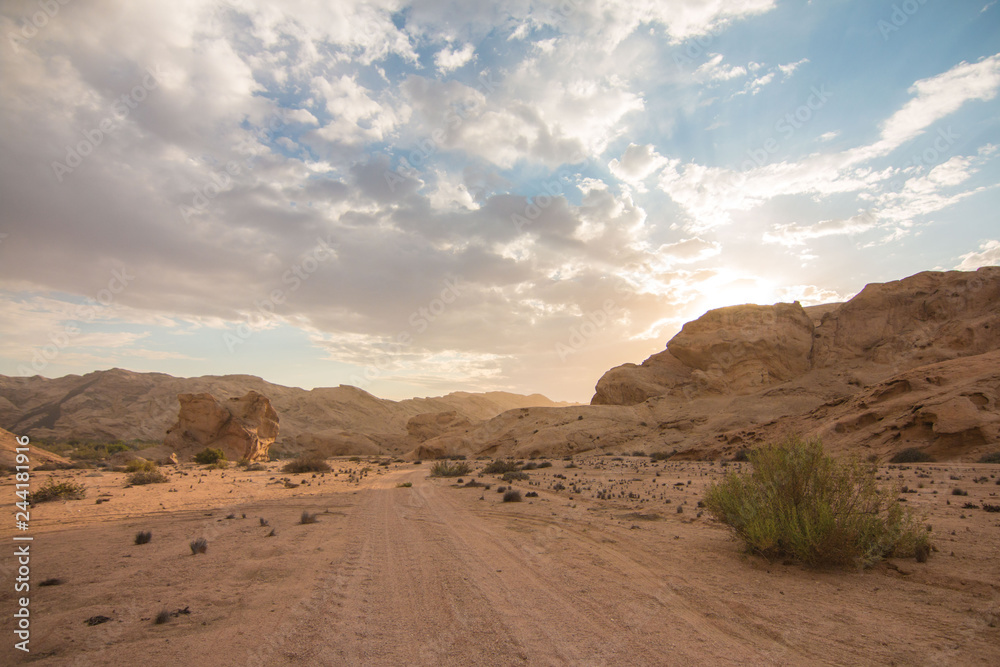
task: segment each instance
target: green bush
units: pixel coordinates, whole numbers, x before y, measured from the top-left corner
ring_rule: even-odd
[[[408,488],[412,487],[412,483],[410,482],[403,482],[398,484],[397,483],[397,488]]]
[[[170,479],[159,470],[154,468],[153,470],[145,471],[138,471],[131,474],[127,479],[127,483],[131,485],[143,485],[157,483],[165,483]]]
[[[870,565],[883,558],[925,555],[929,547],[928,534],[897,500],[899,489],[882,489],[877,485],[875,466],[855,461],[843,463],[825,455],[820,442],[791,439],[782,443],[749,451],[750,472],[728,474],[722,482],[709,486],[704,502],[709,512],[732,529],[751,552],[769,558],[793,558],[812,566]]]
[[[331,471],[331,468],[324,458],[318,454],[306,454],[290,461],[283,466],[282,471],[290,473],[325,472]]]
[[[152,471],[157,469],[156,463],[142,458],[138,458],[130,461],[125,465],[125,471],[131,473],[143,471]]]
[[[438,461],[431,467],[431,476],[438,477],[459,477],[470,473],[471,467],[467,462],[458,462],[450,463],[446,461]]]
[[[208,465],[213,464],[221,460],[225,460],[226,456],[223,450],[216,448],[206,448],[194,455],[194,461],[195,463]]]
[[[990,464],[1000,464],[1000,451],[994,452],[984,455],[979,461],[979,463]]]
[[[58,482],[50,478],[44,485],[37,490],[29,493],[27,499],[30,504],[35,504],[57,500],[65,500],[80,499],[84,497],[86,493],[86,487],[82,484],[70,481]]]
[[[520,470],[522,467],[519,463],[511,459],[498,459],[493,461],[484,468],[483,472],[486,474],[503,474]]]
[[[522,502],[522,497],[520,492],[516,490],[509,490],[504,493],[502,501],[506,503],[509,502]]]
[[[936,459],[919,448],[908,448],[896,453],[889,461],[891,463],[909,463],[932,462]]]
[[[529,476],[526,472],[516,471],[508,472],[502,475],[501,479],[506,482],[519,481],[525,481],[531,478]]]

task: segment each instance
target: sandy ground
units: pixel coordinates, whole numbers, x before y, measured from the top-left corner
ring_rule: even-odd
[[[187,464],[172,470],[170,483],[126,488],[123,474],[86,471],[34,472],[34,485],[48,476],[75,478],[89,486],[86,499],[37,505],[31,512],[31,654],[13,650],[13,478],[0,482],[0,497],[11,518],[3,528],[0,663],[60,665],[516,665],[831,664],[1000,665],[1000,514],[981,510],[982,503],[1000,504],[999,465],[925,465],[882,468],[883,478],[917,490],[902,497],[932,525],[936,551],[925,565],[899,559],[866,571],[816,571],[746,556],[724,527],[696,508],[706,483],[720,478],[722,466],[705,463],[652,463],[643,458],[577,458],[578,469],[559,460],[514,487],[540,496],[503,504],[496,477],[480,478],[494,488],[463,488],[453,479],[428,479],[429,465],[333,462],[337,475],[284,475],[274,463],[267,471],[213,470]],[[188,543],[199,536],[208,539],[208,553],[193,556]],[[138,530],[152,531],[150,544],[133,544]],[[302,511],[317,512],[316,524],[299,524]],[[161,609],[176,613],[164,624],[153,623]],[[100,615],[111,620],[91,627],[85,620]],[[37,586],[50,577],[63,580],[60,585]],[[957,485],[969,496],[951,495]],[[288,489],[282,477],[301,485]]]

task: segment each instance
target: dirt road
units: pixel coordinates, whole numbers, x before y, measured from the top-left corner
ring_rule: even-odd
[[[922,565],[902,562],[864,572],[820,572],[748,558],[720,526],[697,514],[699,487],[715,473],[699,463],[675,467],[623,473],[582,467],[569,476],[585,485],[603,475],[646,500],[611,502],[546,491],[543,473],[537,473],[539,497],[506,504],[494,489],[463,488],[452,480],[428,478],[426,467],[399,465],[350,482],[301,477],[301,487],[288,491],[265,473],[252,482],[231,477],[191,487],[187,493],[203,492],[209,511],[164,508],[164,501],[192,502],[156,489],[126,490],[111,522],[52,515],[35,541],[37,577],[61,576],[65,584],[36,592],[33,654],[15,660],[60,665],[170,665],[201,661],[215,665],[402,665],[995,664],[1000,652],[995,523],[977,516],[976,533],[951,538],[944,552]],[[192,557],[186,541],[207,534],[209,553]],[[191,608],[160,626],[151,621],[158,611]],[[136,529],[153,530],[151,545],[130,545]],[[113,620],[93,628],[82,622],[100,612]],[[319,512],[317,524],[299,524],[301,511]],[[67,502],[60,511],[99,511]],[[127,493],[150,505],[143,514]],[[973,530],[964,515],[954,525]],[[950,526],[941,514],[934,521]]]

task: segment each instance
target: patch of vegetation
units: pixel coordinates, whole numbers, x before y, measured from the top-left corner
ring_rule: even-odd
[[[133,473],[143,471],[153,471],[157,469],[157,465],[155,462],[141,458],[137,458],[127,462],[124,468],[125,472]]]
[[[331,471],[331,467],[321,455],[317,454],[306,454],[290,461],[283,466],[282,471],[288,473],[327,472]]]
[[[511,459],[497,459],[488,464],[483,471],[484,474],[503,474],[520,470],[522,468],[521,464]]]
[[[438,461],[431,467],[431,476],[436,477],[458,477],[471,473],[471,467],[468,463],[460,461],[452,463],[447,461]]]
[[[109,443],[92,443],[76,444],[73,449],[62,452],[63,454],[75,459],[90,460],[88,461],[104,460],[117,453],[130,451],[134,451],[136,447],[120,441]]]
[[[51,586],[60,585],[64,583],[63,579],[57,578],[50,578],[44,580],[40,582],[39,586],[46,586],[44,587]]]
[[[522,502],[522,497],[520,492],[516,490],[509,490],[504,493],[503,502]]]
[[[26,499],[30,504],[38,504],[44,502],[59,500],[67,500],[82,499],[86,493],[86,488],[83,484],[70,481],[58,482],[50,478],[44,485],[35,491],[29,493]]]
[[[134,544],[139,545],[146,544],[150,542],[152,538],[152,534],[151,531],[139,531],[136,535],[134,539]]]
[[[304,509],[300,517],[300,524],[313,524],[318,522],[317,515],[314,513],[310,513]]]
[[[675,452],[669,452],[657,451],[649,454],[649,458],[654,462],[658,461],[667,460],[672,457]]]
[[[897,452],[893,457],[889,459],[889,463],[910,463],[931,462],[935,462],[935,458],[919,448],[911,447]]]
[[[709,486],[704,504],[715,517],[730,527],[750,551],[770,559],[792,558],[813,566],[867,566],[889,556],[905,557],[916,556],[929,546],[928,534],[897,501],[898,491],[881,489],[877,484],[875,466],[857,461],[839,462],[825,455],[820,442],[791,439],[783,443],[756,449],[748,454],[752,470],[742,473],[729,473],[722,482]]]
[[[730,462],[749,462],[749,452],[746,448],[742,448],[736,452],[730,460]]]
[[[531,478],[529,476],[527,473],[519,471],[514,471],[512,472],[508,472],[502,475],[501,479],[506,482],[521,481],[525,481]]]
[[[155,619],[154,624],[163,624],[168,622],[171,618],[171,614],[168,610],[164,609],[158,613]]]
[[[968,492],[958,487],[954,487],[956,488],[953,488],[951,494],[954,496],[967,496]]]
[[[143,485],[157,483],[165,483],[170,479],[156,468],[150,471],[140,471],[130,474],[127,480],[128,485]]]
[[[201,537],[190,542],[190,547],[193,555],[202,554],[207,553],[207,549],[208,545],[207,539]]]
[[[403,482],[398,484],[397,483],[397,488],[408,488],[412,487],[412,483],[410,482]]]
[[[1000,451],[996,451],[985,455],[979,460],[979,463],[988,464],[1000,464]]]
[[[225,452],[221,449],[215,448],[206,448],[194,455],[194,462],[200,464],[207,465],[214,464],[221,460],[225,460],[226,458]]]

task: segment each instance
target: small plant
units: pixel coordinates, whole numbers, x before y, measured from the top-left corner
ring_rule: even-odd
[[[223,458],[216,461],[206,466],[207,469],[227,469],[229,466],[229,461]]]
[[[125,471],[130,473],[141,472],[149,472],[157,469],[157,466],[155,462],[141,458],[129,460],[125,466]]]
[[[207,539],[201,537],[190,542],[190,546],[192,553],[192,555],[203,554],[207,553],[207,549],[208,545]]]
[[[154,623],[157,624],[163,624],[168,622],[171,618],[171,614],[168,610],[164,609],[156,615]]]
[[[514,460],[508,459],[497,459],[488,464],[483,471],[484,474],[503,474],[520,470],[522,466]]]
[[[529,476],[527,473],[519,471],[515,471],[513,472],[508,472],[502,475],[501,479],[506,482],[519,481],[525,481],[531,478]]]
[[[167,476],[157,469],[150,471],[140,471],[132,473],[127,479],[128,485],[143,485],[157,483],[164,483],[170,480]]]
[[[936,459],[919,448],[908,448],[896,453],[889,461],[891,463],[909,463],[932,462]]]
[[[44,580],[40,582],[39,586],[46,586],[44,587],[51,586],[60,585],[64,583],[62,579],[58,578],[50,578]]]
[[[304,509],[300,517],[300,523],[305,525],[306,524],[313,524],[318,522],[316,514],[312,514],[305,510]]]
[[[791,439],[783,443],[753,450],[749,454],[751,470],[745,473],[729,473],[722,482],[709,486],[704,504],[716,518],[729,526],[751,552],[770,558],[794,558],[813,566],[869,565],[888,556],[917,556],[929,541],[928,534],[899,502],[897,489],[881,489],[876,482],[876,466],[856,461],[841,463],[824,454],[821,442]]]
[[[990,464],[1000,464],[1000,451],[996,451],[985,455],[979,460],[979,463]]]
[[[669,459],[673,454],[673,452],[669,452],[657,451],[649,454],[651,461],[655,462]]]
[[[134,544],[139,545],[146,544],[150,542],[152,538],[152,534],[151,531],[139,531],[135,536],[134,540]]]
[[[447,461],[438,461],[431,467],[431,476],[436,477],[460,477],[471,473],[471,466],[467,463],[462,461],[451,463]]]
[[[324,458],[318,454],[306,454],[290,461],[283,466],[282,471],[288,473],[327,472],[331,471],[331,468]]]
[[[525,497],[530,498],[534,498],[538,497],[538,493],[534,491],[530,491],[525,494]]]
[[[215,448],[206,448],[194,455],[194,462],[199,464],[208,465],[213,464],[221,460],[225,460],[226,458],[225,452],[221,449]]]
[[[522,497],[520,492],[516,490],[509,490],[504,493],[503,498],[503,502],[522,502]]]
[[[63,500],[82,499],[86,493],[86,488],[83,484],[69,481],[56,483],[51,477],[45,484],[37,490],[28,494],[27,501],[31,504],[35,504],[57,500]]]
[[[956,488],[953,488],[951,494],[954,496],[967,496],[968,492],[958,487],[954,487]]]
[[[551,461],[541,461],[537,466],[538,469],[541,469],[553,467],[553,465]]]
[[[262,517],[259,517],[259,522],[261,527],[268,527],[270,522]]]
[[[747,449],[743,448],[738,450],[730,460],[732,462],[749,462],[749,454]]]
[[[410,482],[403,482],[398,484],[397,483],[397,488],[408,488],[412,487],[412,483]]]

